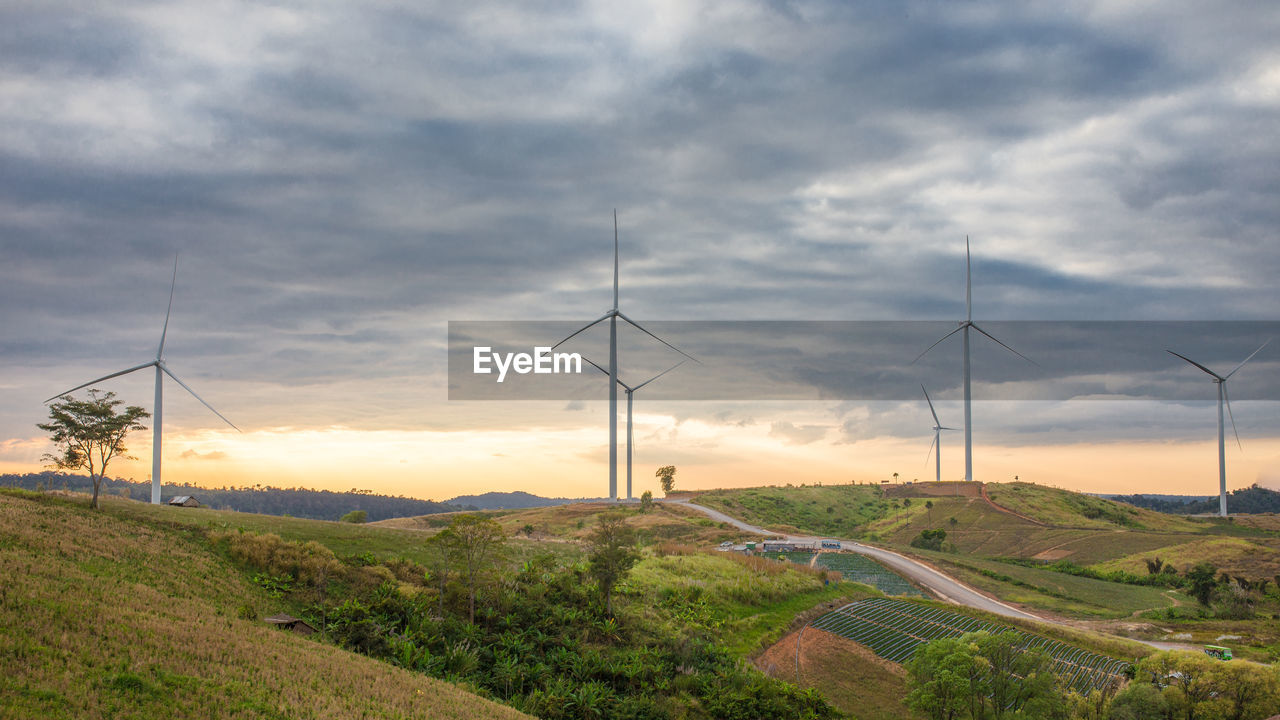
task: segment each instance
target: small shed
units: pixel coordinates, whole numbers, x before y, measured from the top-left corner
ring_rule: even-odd
[[[303,620],[286,614],[279,614],[265,618],[265,622],[304,635],[310,635],[315,633],[316,629],[311,626]]]
[[[167,503],[172,506],[189,507],[200,507],[200,504],[194,496],[175,496]]]

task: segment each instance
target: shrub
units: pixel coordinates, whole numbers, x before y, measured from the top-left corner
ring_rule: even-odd
[[[918,548],[937,551],[941,549],[946,537],[946,531],[941,529],[934,529],[932,530],[924,530],[915,538],[910,542],[910,546]]]
[[[365,523],[367,520],[367,512],[363,510],[354,510],[347,513],[340,518],[340,522],[348,523],[361,524]]]

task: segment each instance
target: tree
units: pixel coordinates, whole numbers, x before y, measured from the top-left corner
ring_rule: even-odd
[[[1056,678],[1052,671],[1053,660],[1041,649],[1022,650],[1025,639],[1014,631],[977,638],[976,643],[979,657],[985,661],[988,677],[987,684],[993,715],[998,720],[1008,714],[1017,714],[1024,711],[1026,716],[1047,719],[1064,706],[1065,699],[1056,684]]]
[[[1187,572],[1190,593],[1203,605],[1208,606],[1217,587],[1216,574],[1216,568],[1213,564],[1206,562],[1201,562]]]
[[[674,477],[676,473],[676,466],[668,465],[659,468],[655,473],[655,477],[659,478],[664,494],[670,494],[674,488]]]
[[[968,679],[974,665],[974,658],[968,644],[956,638],[950,638],[925,644],[907,666],[910,678],[911,690],[905,699],[908,706],[922,713],[931,720],[957,720],[968,706]]]
[[[966,716],[973,719],[1012,717],[1044,720],[1065,717],[1067,702],[1052,671],[1052,660],[1042,650],[1022,650],[1023,637],[1011,632],[997,635],[981,632],[931,642],[922,646],[908,665],[908,687],[907,704],[933,720],[957,720]]]
[[[1109,716],[1110,720],[1164,720],[1168,715],[1169,709],[1168,702],[1157,688],[1151,684],[1134,682],[1118,694],[1111,704]]]
[[[129,406],[119,413],[115,409],[124,402],[116,399],[113,391],[99,397],[97,389],[90,389],[88,400],[78,400],[70,395],[63,396],[50,406],[50,422],[37,424],[38,428],[49,432],[58,449],[56,454],[46,454],[44,458],[58,468],[71,470],[86,469],[94,486],[90,508],[97,508],[100,489],[109,462],[117,456],[129,458],[124,442],[130,431],[147,429],[140,421],[151,416],[139,406]]]
[[[1253,720],[1265,717],[1280,705],[1280,669],[1252,663],[1234,662],[1219,665],[1217,671],[1218,677],[1217,686],[1219,697],[1230,705],[1225,717],[1229,720]]]
[[[589,572],[596,579],[606,606],[606,613],[612,617],[611,597],[613,588],[639,560],[640,555],[636,547],[636,533],[621,513],[606,513],[599,516],[598,524],[588,537]]]
[[[1210,659],[1202,653],[1182,651],[1157,652],[1139,662],[1139,675],[1152,677],[1157,685],[1165,686],[1164,695],[1170,706],[1170,710],[1189,720],[1195,720],[1203,706],[1218,694],[1218,661]]]
[[[364,524],[367,520],[367,511],[363,510],[354,510],[345,514],[340,518],[340,522],[358,524]]]
[[[445,529],[428,539],[425,544],[427,552],[428,579],[434,579],[438,590],[438,605],[440,618],[444,618],[444,603],[449,576],[453,567],[454,559],[453,549],[458,545],[456,536],[449,528]]]
[[[931,512],[934,505],[932,500],[926,500],[925,506],[927,511],[929,525],[932,526],[932,517]]]
[[[653,493],[647,489],[642,495],[640,499],[640,509],[642,513],[647,513],[652,509],[653,503]]]
[[[484,574],[500,555],[506,540],[505,531],[492,517],[474,513],[457,515],[447,530],[452,534],[445,540],[451,542],[462,577],[467,586],[469,598],[469,622],[474,625],[476,599],[479,585]]]

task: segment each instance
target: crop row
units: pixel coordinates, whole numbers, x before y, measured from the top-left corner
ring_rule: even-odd
[[[823,553],[818,556],[817,565],[832,570],[839,571],[844,579],[871,585],[887,595],[907,595],[923,597],[923,593],[904,578],[881,565],[874,560],[863,555],[847,553]]]
[[[921,645],[934,640],[959,636],[971,632],[985,631],[994,634],[1014,632],[1025,638],[1022,650],[1041,649],[1054,660],[1054,669],[1066,686],[1083,693],[1108,685],[1121,679],[1128,663],[1091,652],[1054,640],[939,609],[888,598],[875,598],[854,603],[822,616],[810,624],[815,627],[843,636],[869,648],[879,656],[893,662],[904,663],[910,660]]]

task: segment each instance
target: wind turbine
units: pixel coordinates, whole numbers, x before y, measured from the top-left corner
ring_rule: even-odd
[[[973,481],[972,462],[971,393],[970,350],[970,329],[975,330],[1019,357],[1035,365],[1036,363],[993,336],[972,321],[972,302],[971,259],[968,236],[966,236],[966,320],[959,322],[958,327],[942,337],[913,360],[912,365],[935,347],[958,332],[962,333],[963,343],[963,392],[965,447],[965,481]]]
[[[1268,340],[1252,353],[1234,369],[1224,376],[1218,374],[1199,363],[1171,350],[1166,350],[1171,354],[1193,365],[1211,376],[1218,387],[1218,458],[1220,486],[1220,509],[1219,516],[1227,517],[1227,501],[1225,459],[1225,440],[1223,410],[1225,404],[1237,441],[1238,446],[1242,448],[1239,437],[1230,408],[1229,400],[1226,388],[1226,381],[1231,377],[1268,344],[1272,340]]]
[[[151,504],[160,504],[162,468],[162,375],[167,375],[185,389],[211,411],[234,429],[240,430],[168,369],[163,356],[164,346],[176,283],[177,257],[175,257],[173,276],[168,307],[159,346],[155,358],[148,362],[95,379],[58,394],[44,401],[46,403],[75,391],[106,380],[151,367],[155,367],[155,383],[153,421],[152,483]]]
[[[957,430],[953,428],[941,426],[940,421],[936,413],[935,409],[927,392],[922,383],[921,387],[927,401],[934,420],[934,437],[930,447],[930,454],[932,454],[935,445],[937,446],[936,463],[936,481],[940,481],[941,477],[941,470],[940,453],[941,449],[940,440],[940,432],[944,430]],[[926,461],[926,466],[929,458],[927,454]]]
[[[687,358],[696,362],[695,358],[655,335],[628,317],[619,310],[619,250],[617,220],[617,213],[615,209],[614,214],[615,240],[613,272],[613,307],[598,319],[589,323],[554,345],[553,350],[584,331],[608,319],[610,330],[609,369],[610,381],[609,408],[610,427],[609,452],[609,494],[611,500],[617,500],[617,398],[618,376],[617,353],[617,322],[619,318]]]
[[[620,378],[615,382],[624,389],[627,399],[627,413],[626,432],[627,456],[626,460],[627,470],[627,499],[632,499],[632,466],[633,444],[633,393],[687,362],[683,360],[660,373],[633,387],[626,384]],[[610,372],[589,359],[583,358],[587,362],[608,376]]]

